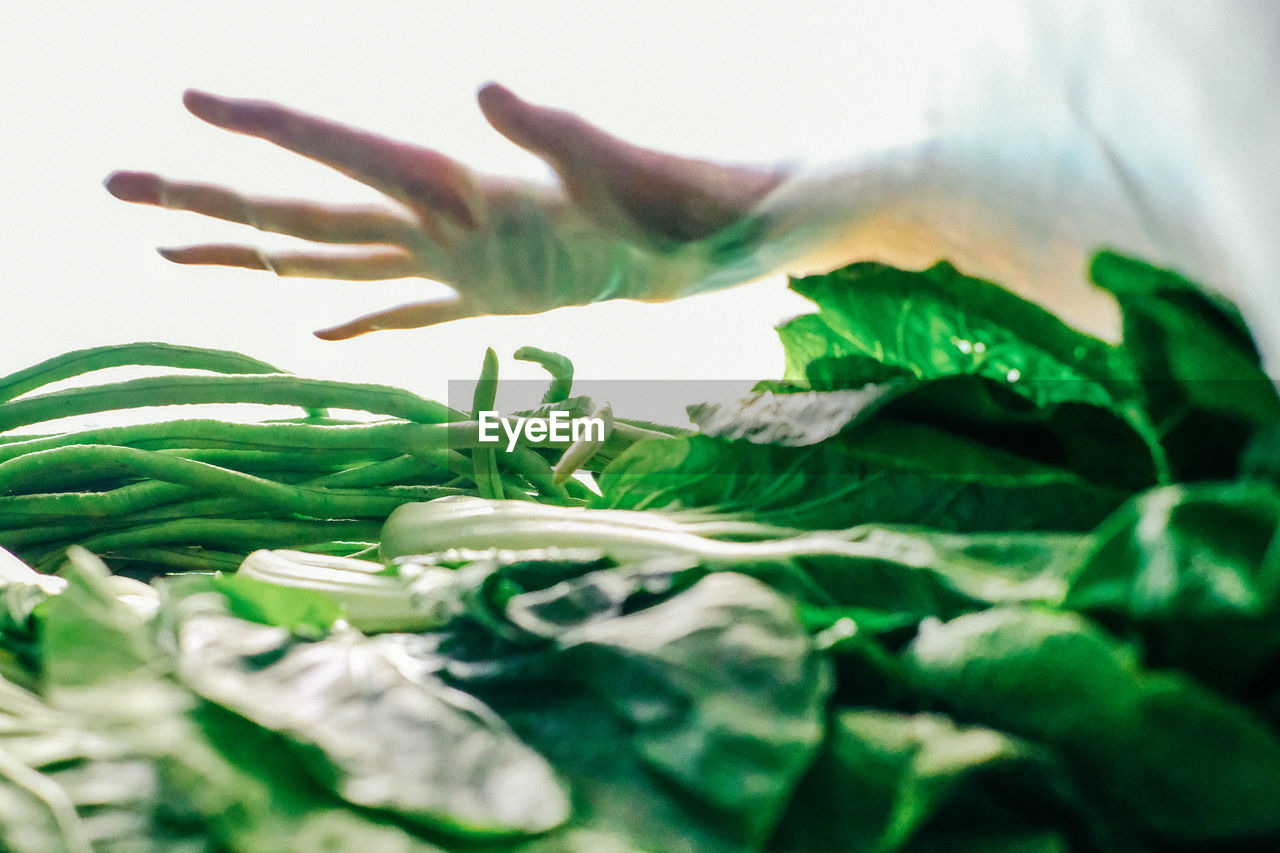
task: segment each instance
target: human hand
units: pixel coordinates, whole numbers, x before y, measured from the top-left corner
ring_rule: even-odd
[[[252,197],[219,186],[169,180],[148,172],[115,172],[106,181],[107,190],[122,200],[193,212],[319,243],[360,247],[339,255],[314,251],[268,252],[241,244],[209,244],[159,251],[169,261],[260,269],[278,274],[359,281],[420,277],[442,282],[456,290],[456,298],[409,304],[365,316],[315,333],[323,339],[343,339],[379,329],[412,328],[485,314],[525,314],[617,297],[659,302],[691,292],[743,237],[733,226],[783,179],[783,169],[729,166],[660,153],[624,143],[570,113],[528,104],[500,85],[490,84],[479,92],[480,108],[495,130],[549,162],[561,181],[558,188],[480,174],[436,151],[385,138],[267,102],[223,98],[190,90],[183,98],[189,112],[216,126],[261,138],[329,166],[384,193],[391,204],[347,207]]]

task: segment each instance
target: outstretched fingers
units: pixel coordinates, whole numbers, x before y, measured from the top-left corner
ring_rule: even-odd
[[[510,140],[547,160],[560,176],[569,195],[590,214],[608,224],[618,211],[647,235],[684,243],[704,238],[736,222],[784,178],[781,169],[725,165],[676,156],[634,146],[607,133],[571,113],[529,104],[501,85],[490,84],[479,91],[479,105],[490,124]]]
[[[335,207],[304,202],[251,198],[218,186],[198,183],[170,181],[152,173],[120,171],[109,176],[105,183],[107,190],[115,197],[125,201],[193,212],[228,221],[249,225],[259,230],[285,234],[316,242],[356,244],[385,243],[408,245],[413,241],[417,226],[412,221],[376,207]]]
[[[316,331],[315,336],[324,340],[344,340],[373,331],[416,328],[433,325],[467,317],[480,316],[483,312],[478,311],[462,299],[448,299],[426,302],[412,303],[369,314],[339,325]]]
[[[225,244],[209,244],[187,247],[158,249],[161,256],[172,262],[187,265],[217,265],[269,271],[281,276],[322,278],[355,281],[372,281],[412,277],[424,273],[412,255],[399,249],[371,250],[342,254],[322,254],[302,252],[265,252],[249,246]]]
[[[184,104],[195,116],[222,128],[262,138],[324,164],[373,187],[424,215],[441,214],[462,227],[473,228],[477,225],[475,182],[467,168],[439,152],[389,139],[265,101],[224,98],[192,90],[184,93]]]

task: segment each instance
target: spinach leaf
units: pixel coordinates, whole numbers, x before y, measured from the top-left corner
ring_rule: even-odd
[[[1071,575],[1063,606],[1092,615],[1117,632],[1140,639],[1148,665],[1181,667],[1203,682],[1253,700],[1273,677],[1280,655],[1280,492],[1266,483],[1173,485],[1148,492],[1130,502],[1098,529],[1094,544]]]
[[[859,346],[860,341],[851,341],[829,324],[821,314],[800,315],[775,329],[784,348],[784,381],[798,387],[806,387],[821,391],[855,388],[871,383],[879,383],[918,376],[909,366],[877,357],[876,348],[866,353]]]
[[[319,642],[296,642],[282,629],[252,624],[227,616],[208,615],[186,619],[179,628],[180,675],[197,693],[298,744],[298,756],[324,784],[352,804],[386,810],[435,828],[472,836],[528,834],[546,831],[564,822],[569,812],[568,798],[545,761],[517,739],[495,714],[474,698],[442,682],[433,670],[441,664],[420,648],[425,642],[410,635],[388,634],[373,638],[344,633]]]
[[[1057,603],[1063,598],[1067,576],[1092,538],[1082,534],[1004,533],[956,534],[920,528],[874,525],[852,529],[846,533],[849,540],[865,547],[864,555],[857,558],[818,553],[795,556],[793,563],[807,574],[841,606],[830,609],[839,619],[841,608],[861,609],[866,617],[876,613],[890,624],[908,622],[913,625],[928,617],[944,619],[993,605],[1030,602]]]
[[[1022,740],[988,728],[957,725],[945,716],[934,714],[904,714],[873,710],[844,710],[835,715],[827,744],[800,787],[774,841],[777,848],[804,853],[825,853],[837,838],[844,849],[865,851],[930,850],[1059,851],[1089,849],[1090,826],[1083,824],[1078,797],[1053,759],[1042,750]]]
[[[793,280],[792,288],[818,303],[819,313],[799,317],[778,329],[786,352],[786,378],[791,390],[806,387],[820,391],[860,388],[868,383],[897,384],[911,378],[927,387],[894,408],[909,409],[913,418],[959,430],[993,444],[1046,461],[1065,450],[1064,463],[1076,470],[1103,475],[1100,481],[1140,488],[1162,477],[1166,468],[1159,437],[1146,413],[1139,385],[1130,377],[1124,355],[1114,347],[1069,327],[1045,310],[989,282],[962,275],[946,263],[918,273],[877,264],[855,264],[828,274]]]
[[[1177,274],[1112,252],[1102,252],[1092,261],[1090,272],[1093,281],[1114,295],[1123,310],[1124,353],[1131,362],[1133,375],[1140,381],[1146,407],[1169,454],[1174,473],[1181,479],[1228,478],[1234,473],[1242,448],[1254,429],[1280,421],[1280,399],[1270,378],[1263,371],[1256,348],[1236,308],[1221,298],[1215,298]]]
[[[1053,750],[1069,772],[1073,784],[1120,827],[1135,827],[1157,845],[1221,849],[1231,845],[1280,843],[1280,739],[1252,713],[1178,674],[1149,672],[1138,666],[1131,652],[1075,614],[1028,608],[996,608],[941,623],[925,623],[906,654],[922,694],[961,721],[993,727]]]
[[[235,853],[368,849],[401,853],[439,853],[439,849],[397,827],[360,815],[327,793],[291,762],[279,762],[280,750],[262,742],[265,733],[253,726],[227,726],[225,718],[212,715],[170,678],[174,663],[159,636],[160,624],[179,619],[179,613],[162,611],[160,620],[149,619],[114,595],[104,565],[86,553],[74,551],[66,568],[67,588],[39,605],[45,684],[62,718],[36,749],[60,772],[77,770],[86,782],[106,776],[107,787],[85,787],[90,794],[79,814],[80,829],[60,818],[55,849],[73,849],[68,832],[87,833],[95,850],[111,850],[118,839],[122,849],[205,850],[212,841]],[[169,602],[171,611],[211,607],[205,584],[191,584],[189,597]],[[57,776],[59,797],[76,790],[77,781]],[[75,726],[89,732],[92,739],[74,737]],[[304,701],[295,695],[287,703]]]
[[[1101,407],[1068,402],[1039,407],[1002,384],[974,375],[958,375],[926,380],[901,380],[865,385],[855,390],[761,392],[733,403],[698,404],[689,408],[689,417],[706,436],[784,446],[812,445],[880,417],[909,422],[956,435],[1042,464],[1063,468],[1101,486],[1133,491],[1155,484],[1159,475],[1159,457],[1131,426]],[[845,440],[857,441],[856,433]]]
[[[788,525],[835,528],[873,522],[922,524],[952,530],[1086,530],[1099,522],[1128,495],[1163,480],[1167,472],[1164,450],[1144,407],[1141,387],[1127,375],[1125,355],[1118,349],[1071,328],[1042,309],[990,283],[967,277],[944,263],[918,274],[876,264],[855,264],[829,274],[796,280],[792,288],[818,302],[819,313],[796,319],[779,330],[787,352],[787,379],[740,403],[696,406],[690,412],[702,435],[632,446],[603,471],[601,505],[619,507],[708,507]]]
[[[430,842],[385,819],[352,808],[318,785],[295,761],[289,761],[289,747],[274,734],[207,702],[194,708],[179,740],[157,763],[167,784],[184,794],[208,831],[230,853],[345,851],[386,851],[390,853],[445,853],[446,849]]]
[[[698,850],[758,849],[774,825],[794,785],[823,738],[823,708],[831,687],[827,663],[815,652],[790,603],[757,580],[731,572],[707,574],[663,562],[586,573],[543,590],[529,590],[510,597],[504,609],[511,623],[552,642],[540,666],[502,669],[504,685],[475,684],[532,744],[550,756],[585,806],[581,821],[602,830],[625,827],[624,837],[651,850],[676,849],[698,838]],[[539,692],[529,673],[564,688]],[[637,791],[652,791],[652,798],[636,799]],[[672,786],[679,794],[662,793]]]
[[[245,574],[217,575],[211,579],[211,586],[225,597],[231,614],[247,621],[288,628],[292,633],[316,637],[323,636],[343,614],[342,608],[330,598],[313,589],[282,586],[265,582]]]
[[[602,495],[596,506],[630,509],[703,508],[745,515],[771,524],[814,529],[841,529],[869,523],[912,524],[956,531],[1024,530],[1089,530],[1126,499],[1127,491],[1095,484],[1069,470],[1031,460],[948,431],[886,417],[876,418],[848,434],[806,447],[761,445],[702,436],[651,440],[633,446],[607,467],[599,479]]]
[[[214,853],[214,844],[181,795],[168,786],[143,745],[163,740],[174,707],[153,690],[125,695],[102,689],[68,688],[52,702],[0,679],[0,848],[11,853],[129,853],[164,850],[176,853]]]
[[[1049,312],[992,283],[963,275],[946,262],[917,273],[874,263],[858,263],[827,274],[792,280],[791,289],[817,302],[827,339],[839,343],[835,350],[820,355],[859,359],[921,379],[952,375],[978,375],[1001,382],[1039,404],[1068,399],[1126,410],[1124,398],[1104,385],[1116,375],[1113,349],[1103,342],[1071,328]],[[861,367],[847,375],[856,382],[879,381],[884,376],[866,376]],[[803,326],[811,342],[819,328],[813,320]]]
[[[37,683],[41,656],[38,630],[34,613],[36,609],[46,597],[46,593],[34,584],[10,581],[0,583],[0,678],[22,687],[35,688]]]
[[[830,684],[825,663],[816,657],[789,604],[756,580],[732,573],[714,573],[673,598],[612,620],[590,621],[556,637],[566,661],[612,711],[635,730],[631,740],[646,766],[694,796],[742,821],[746,840],[757,839],[772,825],[793,783],[822,737],[821,708]]]

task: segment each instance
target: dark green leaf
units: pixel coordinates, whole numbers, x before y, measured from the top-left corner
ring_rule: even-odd
[[[735,573],[685,570],[664,562],[597,571],[511,596],[505,609],[512,623],[553,643],[522,667],[496,667],[482,660],[448,670],[482,695],[567,778],[575,794],[575,824],[619,834],[641,848],[658,851],[684,848],[728,853],[760,848],[822,738],[824,707],[831,687],[828,664],[816,653],[790,602],[758,581]],[[483,639],[472,636],[469,644],[483,651]]]
[[[785,360],[784,379],[790,382],[811,387],[816,390],[833,390],[859,387],[865,384],[915,377],[915,373],[906,367],[881,360],[874,355],[861,352],[823,319],[818,313],[798,316],[776,329],[784,349]]]
[[[441,848],[387,821],[351,808],[316,784],[290,756],[287,745],[275,735],[211,704],[198,707],[182,740],[159,762],[167,784],[187,795],[193,808],[201,815],[211,835],[233,853],[345,853],[349,851],[387,853],[447,853]]]
[[[775,848],[806,853],[826,853],[837,838],[841,849],[865,851],[931,850],[1069,850],[1068,838],[1083,835],[1075,795],[1052,760],[1032,745],[992,729],[959,726],[944,716],[928,714],[907,715],[866,710],[840,712],[835,718],[826,747],[800,787],[775,843]]]
[[[739,575],[719,572],[705,578],[672,599],[615,619],[593,621],[558,636],[568,666],[579,667],[600,698],[635,730],[631,743],[647,766],[716,809],[735,816],[744,826],[747,841],[770,829],[790,789],[822,737],[821,709],[830,685],[826,665],[815,655],[790,605],[758,581]]]
[[[1221,689],[1250,692],[1262,689],[1280,658],[1280,553],[1275,536],[1280,525],[1280,493],[1263,483],[1169,486],[1148,492],[1126,505],[1099,529],[1095,544],[1071,576],[1065,606],[1099,617],[1116,630],[1140,636],[1148,663],[1155,666],[1176,666]]]
[[[1143,386],[1147,407],[1168,452],[1175,474],[1182,479],[1226,478],[1234,473],[1242,448],[1254,429],[1280,421],[1280,398],[1262,368],[1256,348],[1236,308],[1225,301],[1210,295],[1176,273],[1105,251],[1094,258],[1090,272],[1092,279],[1115,296],[1123,312],[1124,350]]]
[[[633,509],[698,507],[742,514],[774,524],[815,529],[840,529],[873,522],[913,524],[955,530],[1089,529],[1122,503],[1127,493],[1091,483],[1068,470],[1030,460],[944,430],[882,417],[860,426],[854,432],[808,447],[775,447],[699,436],[648,441],[635,445],[606,468],[599,480],[603,493],[599,506]]]
[[[1110,346],[1070,327],[1048,311],[992,283],[963,275],[945,262],[919,273],[873,263],[857,263],[825,275],[792,280],[792,289],[818,303],[819,317],[838,338],[840,348],[822,354],[840,358],[852,353],[919,378],[972,374],[1007,383],[1015,390],[1042,399],[1046,390],[1020,384],[1023,380],[1060,381],[1076,401],[1109,406],[1116,398],[1097,382],[1113,379],[1113,355]],[[806,328],[809,338],[819,333],[812,321]]]
[[[302,746],[298,753],[319,779],[350,803],[387,810],[440,829],[476,836],[540,833],[561,824],[568,817],[569,801],[544,759],[523,745],[482,702],[441,682],[433,670],[440,665],[421,638],[391,633],[370,639],[350,633],[319,642],[293,642],[286,631],[213,615],[189,618],[178,628],[182,678],[203,696]]]
[[[1076,787],[1112,815],[1119,826],[1140,828],[1164,844],[1217,849],[1233,844],[1280,841],[1280,741],[1256,716],[1180,676],[1142,671],[1128,652],[1077,615],[1024,608],[999,608],[960,617],[947,623],[925,623],[906,656],[916,673],[921,690],[960,720],[990,726],[1052,749],[1069,769]]]
[[[855,264],[825,275],[794,280],[792,288],[819,303],[819,313],[798,318],[779,329],[787,356],[786,380],[820,390],[850,389],[909,377],[926,382],[916,400],[895,404],[895,413],[956,429],[994,445],[1045,461],[1057,461],[1100,482],[1132,487],[1150,485],[1166,471],[1157,435],[1144,410],[1140,391],[1115,348],[1067,326],[1045,310],[993,284],[964,276],[945,263],[917,273],[876,264]],[[953,389],[936,380],[962,380]]]

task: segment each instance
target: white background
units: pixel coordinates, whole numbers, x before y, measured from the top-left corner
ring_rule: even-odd
[[[113,169],[153,170],[170,177],[221,183],[250,193],[342,202],[376,199],[374,191],[268,143],[216,129],[187,115],[179,101],[185,87],[271,100],[435,148],[486,172],[550,178],[544,165],[488,128],[474,103],[474,92],[495,79],[530,100],[571,109],[630,141],[680,153],[738,161],[828,161],[922,136],[936,110],[964,111],[941,93],[982,89],[979,67],[1000,52],[1055,76],[1055,57],[1038,58],[1024,11],[1051,38],[1054,18],[1084,5],[974,0],[951,2],[530,2],[157,2],[47,2],[4,0],[0,14],[0,375],[71,349],[118,342],[157,340],[238,350],[302,374],[394,384],[442,398],[447,381],[474,378],[485,346],[499,351],[505,376],[539,374],[508,360],[525,343],[567,353],[585,378],[754,379],[778,375],[782,357],[771,327],[808,306],[777,279],[661,306],[616,302],[528,317],[472,319],[426,330],[377,333],[346,342],[322,343],[309,333],[360,314],[445,293],[440,285],[418,280],[364,284],[277,278],[258,271],[174,266],[158,258],[153,247],[209,242],[279,243],[240,226],[118,202],[100,184]],[[1075,42],[1074,62],[1097,63],[1095,48],[1104,46],[1125,72],[1113,78],[1104,63],[1092,78],[1097,94],[1119,93],[1114,125],[1170,152],[1165,171],[1184,181],[1207,163],[1239,165],[1218,197],[1253,201],[1217,217],[1232,234],[1252,234],[1254,270],[1265,272],[1276,253],[1273,220],[1280,189],[1280,168],[1266,134],[1236,132],[1236,125],[1275,128],[1272,87],[1246,76],[1250,68],[1276,69],[1266,38],[1251,21],[1275,22],[1262,0],[1230,7],[1169,2],[1137,5],[1153,22],[1149,35],[1179,44],[1215,86],[1189,92],[1217,110],[1210,135],[1169,87],[1174,77],[1122,28],[1106,46],[1092,36]],[[1262,309],[1280,302],[1253,287]]]
[[[188,86],[226,95],[268,99],[441,150],[479,170],[549,178],[547,168],[488,128],[473,101],[478,86],[496,79],[530,100],[570,108],[628,140],[676,152],[738,161],[823,160],[919,135],[935,84],[932,63],[949,44],[992,31],[1008,4],[977,5],[940,27],[937,14],[909,4],[749,4],[725,2],[535,3],[374,2],[66,3],[5,0],[0,18],[0,375],[71,349],[117,342],[156,340],[238,350],[302,374],[397,384],[440,398],[446,380],[474,378],[486,345],[498,350],[506,375],[538,375],[509,361],[512,350],[526,343],[565,352],[586,378],[761,378],[780,374],[782,356],[770,327],[807,307],[780,279],[662,306],[617,302],[530,317],[473,319],[427,330],[378,333],[347,342],[321,343],[310,332],[362,313],[443,293],[439,285],[417,280],[364,284],[277,278],[261,272],[173,266],[156,256],[154,246],[226,241],[278,245],[244,227],[118,202],[100,184],[113,169],[153,170],[170,177],[222,183],[251,193],[335,201],[374,200],[375,192],[270,144],[208,126],[185,113],[179,98]]]

